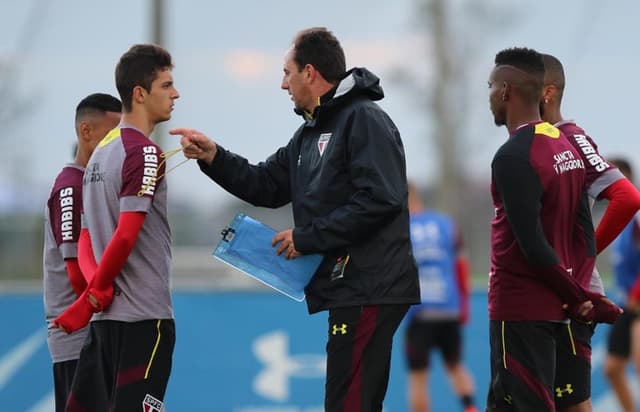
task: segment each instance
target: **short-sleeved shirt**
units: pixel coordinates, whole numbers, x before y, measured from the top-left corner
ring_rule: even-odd
[[[608,162],[599,152],[597,146],[591,137],[587,135],[585,131],[572,120],[565,120],[555,124],[569,140],[572,145],[576,148],[585,162],[585,170],[586,172],[585,183],[588,188],[589,195],[592,199],[596,200],[602,191],[618,180],[624,178],[624,176],[615,165]]]
[[[76,164],[68,164],[60,172],[55,181],[45,208],[44,244],[43,255],[43,277],[45,317],[48,325],[68,307],[74,302],[77,297],[68,277],[64,260],[77,258],[77,245],[80,229],[80,216],[82,208],[82,181],[84,169]],[[87,327],[68,335],[58,328],[48,329],[48,344],[53,362],[58,363],[78,358],[84,340],[87,334]]]
[[[574,248],[578,247],[594,255],[593,230],[585,188],[585,165],[579,154],[563,134],[555,127],[547,123],[535,123],[521,126],[497,152],[492,163],[492,195],[495,211],[491,227],[491,268],[489,282],[489,314],[491,320],[564,320],[566,316],[562,308],[563,303],[559,293],[542,280],[541,271],[561,267],[570,273],[573,265]],[[516,222],[526,239],[519,239],[513,229]],[[592,265],[583,264],[582,270],[593,271],[594,256],[588,258]],[[505,205],[503,198],[509,198],[513,204]],[[522,250],[521,245],[526,243],[530,250]],[[523,213],[524,208],[535,212]],[[532,261],[534,254],[539,261]]]
[[[558,127],[580,154],[584,161],[586,174],[585,182],[592,205],[595,200],[597,200],[602,191],[617,181],[624,178],[624,176],[615,165],[608,162],[599,152],[597,146],[590,136],[572,120],[564,120],[555,124]],[[579,280],[582,286],[592,291],[604,294],[604,288],[602,280],[597,270],[595,268],[591,276]]]
[[[113,304],[106,310],[93,316],[93,320],[115,320],[131,322],[152,319],[164,319],[173,318],[170,277],[171,251],[171,235],[167,217],[167,185],[163,175],[165,169],[160,147],[139,131],[131,127],[123,126],[108,133],[95,150],[86,168],[83,183],[84,215],[83,224],[89,229],[93,250],[98,264],[116,229],[121,212],[146,212],[145,220],[136,240],[134,247],[121,271],[115,279]]]
[[[456,259],[461,246],[461,236],[452,219],[441,213],[432,210],[428,210],[410,215],[410,228],[413,251],[419,271],[421,298],[421,304],[410,307],[408,317],[417,316],[424,319],[457,319],[461,311],[461,301],[460,290],[456,273]]]

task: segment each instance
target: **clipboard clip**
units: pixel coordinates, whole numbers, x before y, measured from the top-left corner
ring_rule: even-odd
[[[235,236],[235,232],[236,232],[233,228],[229,227],[225,227],[221,232],[222,240],[226,242],[230,242]]]

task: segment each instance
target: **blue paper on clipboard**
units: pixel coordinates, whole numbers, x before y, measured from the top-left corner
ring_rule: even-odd
[[[213,252],[213,256],[291,298],[300,302],[304,300],[305,296],[304,289],[318,268],[323,258],[321,254],[304,255],[294,259],[288,260],[282,255],[276,255],[276,248],[271,246],[271,240],[277,232],[263,223],[244,214],[238,213],[229,226],[222,231],[222,238]]]

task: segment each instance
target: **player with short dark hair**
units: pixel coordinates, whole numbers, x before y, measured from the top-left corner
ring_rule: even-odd
[[[274,253],[292,259],[304,254],[323,253],[325,258],[305,290],[309,313],[329,310],[325,396],[325,410],[333,412],[346,411],[381,411],[389,377],[393,336],[410,304],[419,303],[419,283],[410,243],[405,154],[400,134],[390,117],[375,102],[385,97],[377,77],[363,67],[345,71],[343,50],[335,36],[325,28],[313,28],[298,32],[285,56],[281,87],[288,92],[303,122],[288,143],[263,162],[253,165],[244,158],[221,147],[198,131],[191,129],[173,129],[169,133],[182,135],[181,143],[186,157],[197,159],[201,170],[222,187],[236,196],[254,205],[276,208],[291,202],[295,227],[278,233],[273,238]]]
[[[164,396],[171,369],[175,332],[170,284],[171,236],[167,218],[167,184],[164,174],[165,167],[161,148],[149,138],[156,124],[170,119],[175,99],[180,96],[173,83],[171,55],[164,49],[152,44],[133,45],[120,59],[116,67],[116,85],[121,95],[124,111],[121,125],[112,131],[100,142],[87,166],[83,180],[84,221],[97,262],[95,272],[82,296],[55,321],[68,333],[86,325],[94,312],[90,325],[88,338],[81,354],[67,407],[69,412],[82,411],[110,412],[140,410],[162,410]]]
[[[586,163],[586,183],[589,195],[594,200],[605,199],[609,201],[606,210],[595,231],[597,249],[598,253],[605,249],[622,230],[640,207],[640,193],[628,179],[598,151],[598,147],[592,138],[572,120],[564,119],[561,113],[561,105],[566,83],[564,69],[558,58],[549,54],[543,54],[545,66],[545,76],[544,87],[540,107],[542,119],[557,126],[569,139],[572,144],[579,152]],[[602,292],[601,280],[595,271],[592,290]]]
[[[597,250],[602,251],[623,229],[625,225],[640,207],[640,193],[615,165],[608,161],[599,152],[597,146],[591,137],[572,120],[565,120],[561,113],[561,104],[566,84],[564,69],[561,62],[555,56],[543,54],[545,69],[545,80],[540,105],[542,119],[560,129],[581,156],[586,169],[585,185],[592,200],[607,199],[608,203],[604,214],[595,232]],[[558,347],[555,401],[558,410],[570,412],[591,411],[591,339],[595,329],[595,323],[571,322]],[[575,274],[582,274],[576,278],[581,285],[595,293],[604,294],[604,286],[595,266],[592,272],[578,269]],[[567,387],[571,387],[570,391],[562,390]],[[579,250],[577,245],[575,251]]]
[[[53,321],[84,292],[87,282],[78,262],[78,240],[80,235],[82,202],[82,179],[85,167],[95,147],[104,136],[119,123],[122,109],[121,101],[110,95],[97,92],[82,99],[76,107],[75,128],[77,139],[74,162],[66,165],[56,178],[46,205],[44,235],[43,270],[44,305],[46,320],[48,327],[47,341],[53,364],[54,387],[56,412],[64,411],[81,348],[88,331],[86,327],[68,335],[52,326]]]
[[[125,113],[133,111],[133,104],[138,96],[137,90],[142,91],[151,92],[153,83],[158,79],[158,75],[173,67],[171,55],[161,47],[153,45],[143,44],[132,46],[129,51],[122,55],[118,64],[115,70],[115,81],[118,92],[121,97],[123,106]],[[165,122],[169,117],[166,113],[158,114]],[[145,97],[144,92],[139,95]],[[166,111],[166,108],[162,108],[161,111]]]
[[[558,129],[540,119],[539,107],[545,72],[543,57],[531,48],[511,48],[498,52],[489,80],[490,106],[496,125],[506,126],[510,138],[497,151],[492,162],[492,195],[495,213],[491,229],[491,267],[489,279],[489,307],[492,380],[487,401],[487,410],[555,411],[553,391],[554,387],[556,340],[564,328],[567,316],[586,321],[613,321],[620,311],[602,296],[585,290],[574,278],[574,244],[588,245],[594,257],[593,227],[585,187],[585,168],[579,154]],[[583,265],[582,270],[593,269]]]

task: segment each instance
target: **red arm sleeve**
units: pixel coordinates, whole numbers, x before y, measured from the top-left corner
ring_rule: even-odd
[[[77,296],[80,296],[84,291],[87,285],[87,281],[85,279],[78,263],[78,259],[71,258],[65,260],[67,275],[72,286]]]
[[[598,253],[605,249],[620,233],[631,219],[640,207],[640,193],[629,180],[625,178],[615,182],[604,190],[600,196],[609,200],[609,203],[599,224],[595,232],[597,249]]]
[[[144,222],[146,214],[142,212],[121,212],[118,225],[104,253],[93,278],[84,292],[70,307],[54,320],[54,326],[60,327],[68,333],[78,330],[87,325],[92,317],[93,312],[98,312],[104,310],[110,305],[113,298],[113,281],[120,272],[133,248],[137,239],[138,234]]]
[[[98,290],[105,290],[111,287],[114,280],[121,271],[135,244],[138,234],[142,227],[147,214],[143,212],[122,212],[116,229],[104,252],[93,279],[89,286]]]
[[[460,294],[461,304],[460,322],[464,324],[468,322],[469,318],[469,297],[471,288],[470,275],[470,266],[467,258],[463,256],[458,256],[455,263],[456,270],[457,282]]]
[[[634,301],[636,302],[640,302],[640,274],[636,279],[636,280],[629,293],[629,299]]]
[[[78,244],[78,263],[86,282],[90,282],[93,277],[94,277],[97,266],[91,243],[90,235],[88,229],[82,228],[80,232]]]

